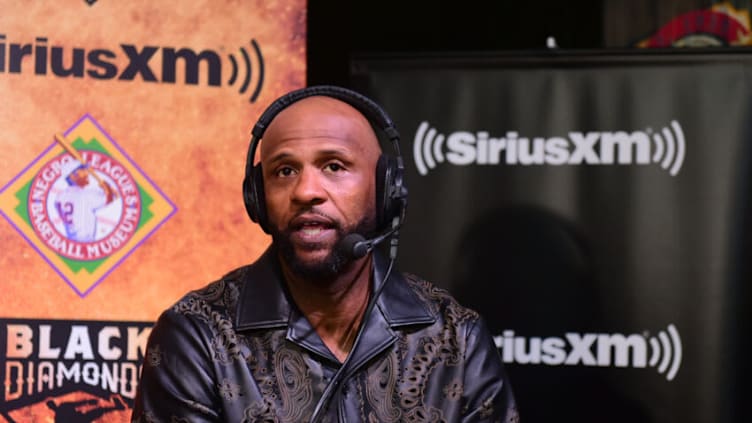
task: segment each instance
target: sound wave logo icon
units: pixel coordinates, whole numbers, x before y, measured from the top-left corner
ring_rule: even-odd
[[[443,144],[445,140],[445,136],[441,134],[437,134],[437,130],[429,126],[428,122],[423,121],[419,126],[414,139],[413,150],[416,165],[421,175],[427,175],[428,168],[432,169],[436,167],[436,162],[442,163],[445,160],[443,152]]]
[[[250,102],[255,102],[259,95],[264,81],[264,59],[259,46],[254,38],[250,42],[258,70],[258,74],[253,92],[250,97]],[[239,50],[244,66],[245,74],[239,89],[241,95],[245,93],[250,85],[253,73],[253,67],[251,63],[251,59],[245,47],[240,46]],[[228,81],[228,85],[234,85],[236,81],[241,80],[238,78],[240,67],[233,53],[228,55],[232,66],[231,75]]]
[[[503,137],[490,137],[488,131],[473,132],[460,130],[444,135],[424,120],[416,130],[413,146],[413,154],[418,173],[425,175],[440,164],[447,163],[458,166],[479,165],[520,165],[524,166],[539,165],[643,165],[656,164],[673,176],[678,174],[685,160],[686,144],[683,130],[678,121],[672,120],[668,125],[657,131],[649,128],[643,131],[582,132],[572,131],[565,136],[541,137],[523,137],[516,131],[507,131]]]
[[[651,351],[651,356],[648,364],[652,367],[658,366],[657,371],[662,374],[666,373],[667,380],[673,380],[679,368],[682,358],[682,348],[680,338],[678,332],[673,324],[669,324],[667,328],[668,334],[664,331],[660,331],[657,338],[652,336],[649,340]]]
[[[672,176],[675,176],[679,171],[683,162],[686,148],[683,132],[677,121],[671,121],[670,127],[665,127],[659,132],[653,134],[653,139],[656,145],[653,157],[653,163],[660,163],[662,168],[668,170]]]
[[[665,374],[666,380],[671,381],[676,377],[682,361],[682,348],[681,339],[674,324],[669,324],[666,331],[660,331],[657,336],[650,337],[639,334],[604,334],[588,333],[582,334],[570,332],[561,337],[549,337],[545,338],[516,336],[513,330],[505,330],[502,335],[494,336],[494,341],[505,363],[555,365],[576,365],[602,367],[636,368],[657,367],[658,373]]]

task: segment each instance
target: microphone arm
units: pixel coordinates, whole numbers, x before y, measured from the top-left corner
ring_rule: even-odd
[[[390,251],[389,255],[391,259],[395,259],[397,254],[398,238],[398,232],[400,225],[400,217],[394,217],[392,223],[392,227],[384,233],[376,237],[369,239],[365,239],[362,235],[353,233],[345,236],[341,242],[340,247],[342,252],[352,259],[358,259],[368,254],[375,246],[384,241],[387,237],[392,236],[390,244]]]
[[[331,399],[340,388],[345,377],[349,375],[350,367],[350,359],[354,350],[358,344],[368,319],[372,313],[378,299],[392,272],[395,263],[395,259],[390,259],[388,267],[382,279],[382,282],[374,294],[370,297],[367,309],[365,310],[361,324],[355,339],[352,350],[326,387],[314,410],[310,423],[317,423],[322,419]]]
[[[391,274],[396,260],[399,234],[400,218],[396,216],[392,222],[392,229],[377,237],[367,240],[359,234],[349,234],[343,240],[342,245],[343,251],[350,254],[354,259],[362,257],[372,250],[374,246],[381,242],[389,236],[393,235],[390,243],[389,264],[381,283],[370,298],[353,345],[353,351],[358,345],[366,323],[372,313],[377,301]],[[348,374],[350,366],[350,358],[353,354],[349,354],[325,389],[312,414],[311,423],[317,423],[321,420],[330,400],[339,389],[344,379]]]

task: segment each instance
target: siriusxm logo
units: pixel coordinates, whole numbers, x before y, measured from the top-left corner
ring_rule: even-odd
[[[635,368],[656,367],[660,374],[665,374],[668,381],[673,380],[679,369],[682,359],[682,345],[678,332],[673,324],[668,324],[667,331],[660,331],[657,336],[650,337],[638,334],[625,335],[621,334],[567,333],[563,337],[549,337],[545,338],[535,337],[526,338],[517,336],[510,330],[504,331],[502,335],[494,336],[495,343],[501,352],[504,363],[559,365],[575,365],[609,367],[631,367]]]
[[[242,95],[252,88],[249,100],[255,102],[260,93],[264,80],[264,60],[258,43],[252,39],[250,44],[252,55],[242,45],[236,54],[227,54],[227,62],[223,63],[221,54],[209,49],[198,51],[185,47],[136,46],[131,44],[120,44],[119,49],[94,49],[49,45],[47,37],[37,37],[34,43],[7,43],[5,34],[0,34],[0,73],[15,73],[32,72],[36,75],[45,75],[52,74],[59,77],[89,78],[107,80],[133,81],[138,79],[147,82],[178,84],[178,74],[183,74],[183,83],[189,85],[197,85],[203,82],[209,86],[233,85],[238,84],[238,91]],[[229,77],[225,75],[228,68],[222,66],[229,64]]]
[[[521,165],[525,166],[540,165],[623,165],[636,164],[641,165],[658,164],[673,176],[677,175],[683,163],[685,154],[685,140],[681,126],[675,120],[657,132],[649,128],[644,131],[586,132],[569,132],[566,136],[542,137],[524,137],[515,131],[509,131],[502,137],[491,137],[487,131],[470,132],[466,131],[456,131],[446,135],[440,133],[427,122],[422,122],[416,131],[413,147],[415,161],[419,174],[424,175],[441,163],[448,163],[459,166],[476,165]]]

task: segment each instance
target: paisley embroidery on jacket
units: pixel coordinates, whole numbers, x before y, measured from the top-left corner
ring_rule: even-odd
[[[492,415],[494,410],[493,407],[493,398],[487,398],[481,405],[478,410],[480,417],[485,418],[487,418]]]
[[[223,298],[226,284],[221,280],[208,285],[203,289],[195,291],[185,297],[172,308],[175,312],[196,317],[207,323],[212,332],[211,342],[213,359],[219,363],[228,364],[241,357],[235,330],[232,323],[225,315],[213,310],[210,300],[219,300]]]
[[[376,421],[385,422],[395,422],[399,419],[401,412],[392,402],[396,391],[397,380],[396,376],[399,365],[399,361],[393,349],[377,366],[367,371],[365,391],[367,399],[377,417]]]
[[[158,344],[156,344],[152,347],[151,347],[147,353],[145,360],[151,367],[158,367],[161,365],[163,358],[163,354],[164,354],[161,350],[161,346]]]
[[[232,321],[235,321],[235,312],[240,295],[240,290],[237,283],[228,283],[225,289],[223,297],[224,302],[227,310],[230,314],[229,316]]]
[[[463,384],[460,379],[453,379],[449,384],[444,387],[443,392],[448,400],[455,401],[460,400],[464,390]]]
[[[211,307],[195,293],[191,293],[185,297],[173,306],[173,311],[177,313],[189,316],[196,316],[205,322],[209,322],[209,318],[212,312]]]
[[[304,416],[304,412],[308,412],[312,409],[313,395],[311,381],[308,368],[299,351],[283,348],[275,354],[274,365],[276,376],[280,391],[282,404],[282,408],[279,412],[280,418],[286,422],[295,422],[307,420],[310,416]]]
[[[212,318],[214,319],[212,329],[215,336],[211,339],[214,360],[224,364],[228,364],[232,362],[236,359],[242,359],[241,352],[237,336],[232,323],[217,313],[213,313]]]
[[[232,383],[230,379],[224,379],[217,387],[220,394],[225,400],[229,401],[233,401],[237,400],[241,396],[242,388],[239,384]]]
[[[442,411],[433,407],[418,407],[405,414],[404,422],[427,423],[429,422],[434,423],[446,423],[446,421],[443,417]]]
[[[400,402],[402,407],[408,410],[417,407],[423,403],[423,393],[425,381],[432,366],[431,359],[426,353],[418,353],[413,358],[407,367],[404,379],[404,384],[401,390]]]
[[[275,423],[279,422],[274,410],[274,404],[268,399],[265,398],[261,401],[257,401],[253,403],[245,409],[242,422],[245,423],[253,423],[262,422]]]
[[[194,295],[198,298],[208,303],[214,303],[221,302],[225,289],[225,280],[221,279],[209,284],[200,290],[194,291]]]
[[[471,309],[462,306],[451,296],[447,290],[438,287],[425,280],[410,274],[405,274],[405,279],[408,283],[420,297],[433,314],[441,314],[442,310],[457,315],[459,321],[469,320],[473,320],[479,317],[478,313]]]
[[[271,359],[278,349],[278,341],[281,336],[278,332],[267,332],[260,336],[252,336],[245,338],[251,353],[246,358],[246,362],[262,396],[269,402],[271,398],[276,400],[279,396]]]
[[[469,320],[473,320],[479,317],[477,313],[460,305],[445,290],[438,288],[424,280],[408,276],[407,281],[419,295],[435,313],[443,316],[443,324],[439,331],[421,339],[420,347],[416,352],[407,367],[401,399],[401,406],[410,411],[406,414],[419,421],[424,416],[430,415],[434,411],[441,413],[433,408],[430,413],[425,408],[424,400],[425,396],[425,387],[433,370],[439,366],[458,366],[462,361],[466,347],[464,334],[458,334],[456,329],[465,327],[464,323]]]
[[[267,332],[259,336],[252,336],[244,337],[245,341],[250,352],[245,359],[255,379],[268,376],[270,373],[267,369],[272,367],[269,365],[270,355],[279,348],[279,342],[285,338],[282,332]]]
[[[444,324],[442,328],[441,335],[432,337],[432,342],[426,344],[427,346],[431,344],[436,349],[431,353],[439,355],[446,365],[458,365],[466,348],[465,342],[465,334],[456,332],[458,328],[468,327],[462,323],[478,320],[480,316],[477,312],[462,306],[445,290],[437,287],[424,280],[417,279],[413,276],[406,279],[418,291],[419,295],[430,300],[427,304],[435,304],[436,312],[442,314],[444,318]],[[463,341],[463,345],[459,345],[458,341]]]

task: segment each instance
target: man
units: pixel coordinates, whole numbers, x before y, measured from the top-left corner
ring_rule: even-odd
[[[95,172],[83,163],[71,171],[66,177],[68,187],[57,196],[55,203],[56,210],[65,228],[67,237],[72,240],[80,242],[91,242],[96,239],[97,221],[97,210],[111,203],[117,196],[116,191],[102,179],[97,187],[89,187],[89,172]]]
[[[391,272],[397,242],[391,242],[390,261],[371,245],[390,236],[394,239],[404,213],[404,204],[384,207],[384,201],[405,201],[406,190],[401,184],[401,158],[386,160],[367,115],[382,116],[378,106],[356,93],[336,87],[315,87],[294,92],[273,103],[254,128],[244,189],[250,217],[272,235],[272,245],[255,264],[238,269],[203,289],[190,293],[160,317],[149,340],[132,421],[248,422],[261,421],[290,422],[518,421],[513,396],[492,338],[478,314],[459,305],[447,293],[414,276]],[[264,134],[260,146],[260,164],[253,164],[259,133]],[[387,132],[393,130],[387,117]]]

